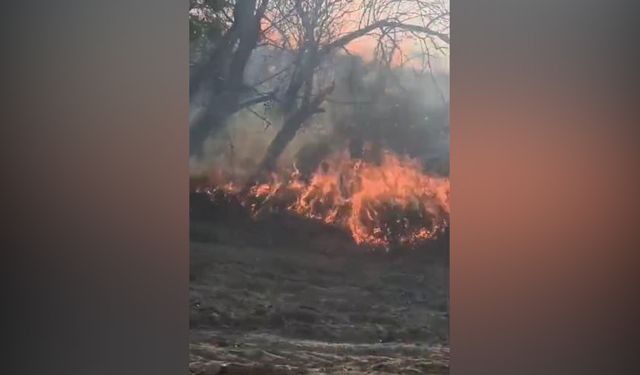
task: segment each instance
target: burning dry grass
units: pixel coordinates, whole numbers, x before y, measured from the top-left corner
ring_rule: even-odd
[[[424,172],[422,166],[417,160],[397,155],[389,151],[382,151],[375,160],[351,158],[348,152],[342,151],[331,155],[322,161],[314,173],[306,177],[294,166],[292,171],[283,171],[271,175],[267,182],[253,185],[243,190],[244,185],[235,181],[230,173],[218,168],[207,186],[196,188],[200,192],[208,194],[213,200],[236,200],[256,219],[275,212],[288,212],[347,230],[357,244],[386,248],[397,245],[410,246],[435,238],[447,228],[449,220],[449,205],[450,187],[448,179],[429,175]]]

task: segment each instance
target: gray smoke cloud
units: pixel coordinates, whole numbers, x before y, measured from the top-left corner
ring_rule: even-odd
[[[336,55],[325,63],[317,74],[316,87],[323,87],[335,81],[335,88],[329,99],[322,106],[326,112],[314,115],[298,133],[279,160],[282,166],[290,166],[295,163],[301,170],[312,169],[328,153],[347,147],[355,142],[375,142],[392,151],[422,160],[428,170],[436,174],[449,175],[449,77],[445,70],[438,73],[417,73],[411,69],[391,68],[381,68],[354,56]],[[233,116],[224,129],[218,132],[205,143],[202,157],[190,161],[191,174],[205,175],[214,169],[224,169],[240,180],[254,172],[268,145],[276,134],[283,120],[275,102],[272,109],[258,104]],[[254,51],[244,76],[249,84],[263,83],[255,87],[262,92],[273,91],[280,94],[286,87],[292,56],[288,53],[260,47]]]

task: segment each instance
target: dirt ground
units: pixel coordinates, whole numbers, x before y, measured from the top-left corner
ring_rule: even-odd
[[[354,245],[346,234],[316,223],[286,216],[276,216],[257,222],[218,208],[214,215],[192,214],[191,229],[190,336],[190,370],[192,374],[448,374],[449,359],[448,338],[448,243],[444,240],[434,241],[418,249],[398,249],[388,252],[375,252]]]

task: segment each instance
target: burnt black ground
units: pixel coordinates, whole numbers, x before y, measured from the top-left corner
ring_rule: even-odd
[[[232,209],[209,204],[192,196],[190,310],[190,370],[197,374],[448,374],[448,241],[444,238],[414,249],[394,249],[386,253],[355,246],[348,235],[337,229],[288,215],[274,215],[255,221]]]

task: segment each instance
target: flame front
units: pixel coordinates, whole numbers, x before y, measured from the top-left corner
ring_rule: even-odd
[[[384,150],[378,163],[350,158],[348,152],[337,153],[324,160],[309,179],[304,179],[295,167],[293,172],[283,175],[273,174],[267,183],[253,185],[247,193],[241,194],[236,184],[227,183],[215,189],[235,196],[257,217],[263,213],[284,210],[312,219],[340,227],[348,231],[356,243],[364,245],[387,247],[393,244],[402,245],[413,245],[422,241],[434,238],[448,227],[450,207],[449,203],[450,187],[448,178],[435,177],[423,172],[422,165],[416,160],[400,156]]]

